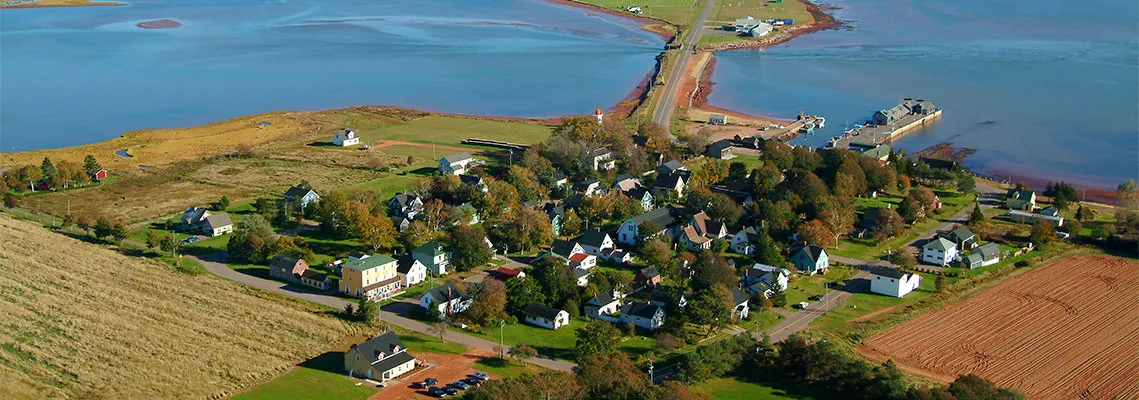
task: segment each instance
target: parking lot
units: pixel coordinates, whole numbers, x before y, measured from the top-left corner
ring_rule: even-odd
[[[414,375],[391,383],[369,400],[392,400],[409,398],[420,399],[434,398],[427,394],[427,388],[416,388],[414,384],[430,377],[438,380],[437,386],[442,387],[452,382],[465,378],[470,374],[476,371],[474,364],[481,359],[494,356],[492,352],[479,349],[472,349],[461,355],[449,355],[429,353],[420,353],[415,356],[433,366]],[[488,373],[493,380],[501,377]]]

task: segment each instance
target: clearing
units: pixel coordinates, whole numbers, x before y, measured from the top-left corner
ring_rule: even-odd
[[[1035,399],[1098,399],[1139,398],[1139,334],[1139,309],[1135,299],[1139,292],[1139,262],[1110,256],[1077,256],[1062,259],[1006,281],[957,303],[919,316],[867,339],[858,346],[859,353],[876,360],[893,359],[905,371],[948,382],[962,374],[973,373],[991,380],[997,385],[1014,387]]]

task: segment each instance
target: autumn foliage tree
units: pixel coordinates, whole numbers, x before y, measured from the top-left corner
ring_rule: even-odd
[[[810,244],[814,244],[823,247],[831,247],[835,245],[835,238],[834,234],[822,221],[815,219],[800,224],[797,231],[799,235],[800,240]]]

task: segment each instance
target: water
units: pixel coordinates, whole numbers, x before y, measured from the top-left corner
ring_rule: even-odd
[[[275,110],[314,110],[366,104],[394,105],[437,111],[500,116],[541,117],[583,114],[618,103],[651,71],[663,42],[630,20],[543,1],[527,0],[366,0],[320,1],[145,0],[130,2],[130,6],[9,10],[0,11],[0,148],[5,151],[66,146],[102,141],[136,129],[186,126]],[[182,22],[181,28],[153,30],[137,28],[136,23],[167,18]]]
[[[855,30],[824,31],[803,36],[784,45],[759,51],[731,51],[718,53],[710,104],[750,113],[792,118],[802,109],[827,116],[827,127],[814,135],[800,137],[793,143],[817,146],[842,133],[845,123],[862,123],[876,110],[891,107],[904,97],[928,98],[944,110],[944,116],[929,128],[912,132],[894,144],[911,152],[942,142],[978,150],[966,160],[967,166],[998,177],[1026,177],[1036,182],[1065,179],[1089,186],[1111,186],[1139,176],[1139,7],[1134,0],[1109,0],[1092,4],[1044,0],[1035,2],[966,0],[947,2],[886,0],[836,1],[838,19],[848,21]]]

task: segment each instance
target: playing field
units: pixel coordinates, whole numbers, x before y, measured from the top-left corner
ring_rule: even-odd
[[[859,345],[859,351],[873,359],[893,358],[905,371],[948,382],[959,375],[972,373],[989,379],[998,385],[1014,387],[1034,399],[1139,399],[1139,261],[1106,256],[1076,256],[1062,259],[1004,282],[950,306],[927,313],[873,336]]]

